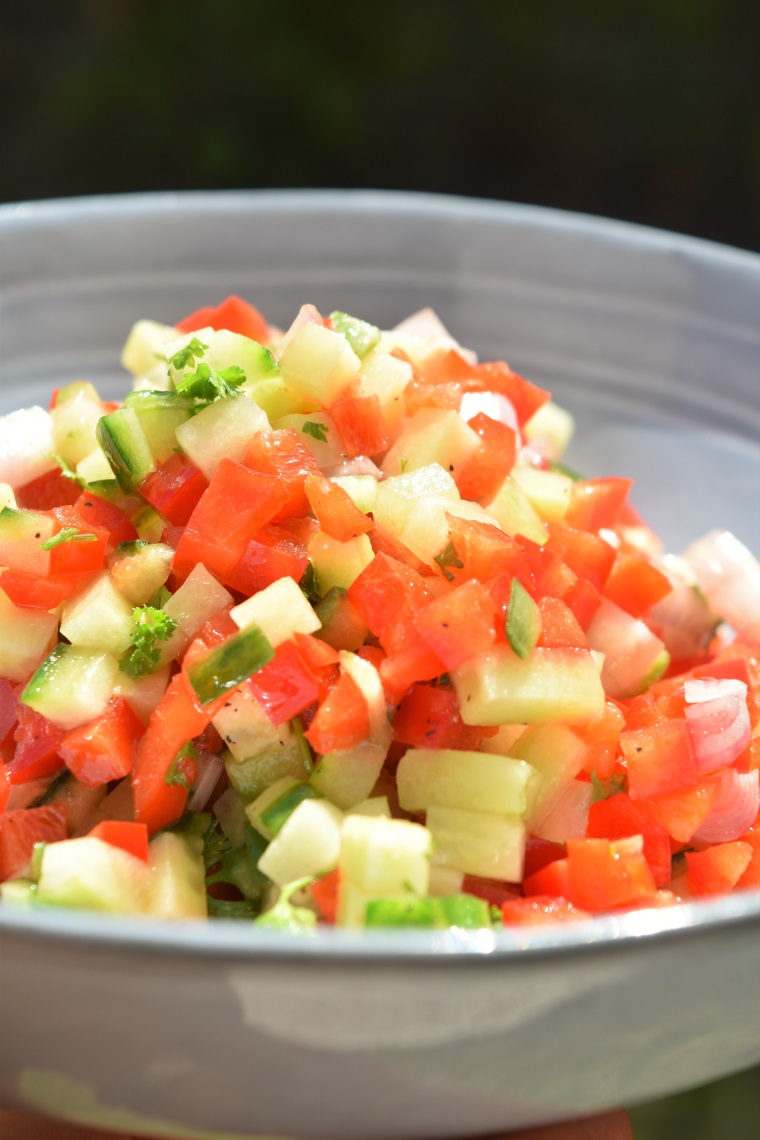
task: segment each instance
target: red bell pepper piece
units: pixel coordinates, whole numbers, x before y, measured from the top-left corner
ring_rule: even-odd
[[[345,489],[320,474],[307,477],[304,483],[304,489],[310,505],[323,531],[339,541],[347,541],[373,529],[375,523],[357,507]]]
[[[366,700],[357,685],[348,674],[342,674],[338,682],[319,707],[305,736],[316,752],[322,755],[330,751],[351,749],[368,738],[369,732],[369,715]]]
[[[390,437],[384,417],[379,397],[375,395],[363,396],[346,395],[342,397],[328,408],[340,435],[344,453],[350,458],[361,456],[370,457],[384,452],[389,447]]]
[[[320,470],[314,457],[297,432],[291,429],[279,429],[274,431],[259,432],[254,435],[243,457],[244,464],[252,470],[276,477],[284,484],[287,494],[275,517],[276,522],[286,518],[302,516],[309,512],[309,503],[304,491],[304,481],[307,476],[320,474]]]
[[[270,338],[269,327],[264,317],[252,304],[235,295],[231,295],[217,306],[206,306],[196,310],[178,322],[175,326],[180,333],[186,333],[209,327],[218,330],[227,330],[242,335],[260,343],[267,343]]]
[[[148,863],[148,829],[144,823],[124,821],[106,820],[97,824],[87,835],[97,838],[113,846],[117,847]]]
[[[136,744],[143,732],[143,724],[124,699],[117,697],[111,700],[105,712],[95,720],[66,732],[59,746],[59,754],[69,769],[82,784],[91,787],[96,787],[128,775],[132,770]]]
[[[21,876],[27,871],[33,852],[34,845],[39,842],[56,842],[68,838],[66,809],[60,804],[34,808],[27,808],[6,812],[0,819],[0,882]]]
[[[184,453],[173,453],[166,461],[142,480],[138,487],[139,494],[164,518],[173,526],[185,527],[209,484],[204,475]]]

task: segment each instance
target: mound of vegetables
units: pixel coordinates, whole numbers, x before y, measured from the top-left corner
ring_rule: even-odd
[[[629,501],[630,479],[580,477],[560,462],[574,427],[570,415],[503,361],[479,363],[427,309],[387,332],[345,313],[303,307],[283,334],[246,301],[233,297],[168,326],[139,320],[121,356],[134,384],[122,405],[104,401],[87,380],[56,390],[48,409],[28,408],[0,418],[0,888],[3,905],[70,907],[180,919],[223,917],[306,931],[321,923],[352,927],[481,927],[575,920],[603,912],[666,905],[760,885],[760,564],[731,533],[713,530],[678,557],[669,556]]]

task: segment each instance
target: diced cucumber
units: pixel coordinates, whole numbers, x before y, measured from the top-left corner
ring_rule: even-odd
[[[27,510],[20,510],[4,507],[0,512],[0,566],[32,575],[44,577],[49,573],[50,563],[50,553],[40,545],[50,539],[56,528],[53,518],[40,512]]]
[[[207,621],[221,611],[233,601],[232,596],[202,564],[198,562],[184,582],[164,605],[162,610],[179,625],[162,650],[161,663],[166,664],[180,656],[184,649]]]
[[[519,882],[522,878],[526,831],[524,823],[519,818],[442,806],[432,806],[427,812],[426,823],[433,840],[435,861],[466,873],[509,882]]]
[[[321,621],[293,578],[285,576],[277,580],[231,610],[230,616],[241,630],[256,625],[274,648],[293,637],[295,633],[312,634],[321,627]]]
[[[429,861],[431,850],[431,836],[427,828],[410,821],[348,814],[343,821],[340,860],[341,875],[360,889],[372,895],[409,895],[426,896],[429,884]]]
[[[132,606],[117,589],[108,571],[104,571],[91,580],[81,591],[74,595],[65,603],[61,619],[61,634],[74,645],[91,649],[102,650],[118,658],[132,644],[134,628]]]
[[[450,526],[448,516],[451,515],[498,527],[497,521],[476,503],[462,500],[451,501],[437,496],[425,496],[413,504],[404,527],[396,536],[419,558],[430,565],[449,543]]]
[[[163,463],[177,448],[176,429],[189,419],[195,406],[193,399],[174,392],[141,390],[127,394],[125,403],[128,408],[132,408],[138,417],[153,456],[157,463]]]
[[[433,496],[455,502],[460,500],[459,492],[451,475],[437,462],[382,480],[377,486],[374,519],[378,527],[399,535],[405,528],[414,505],[421,497]]]
[[[96,433],[98,443],[102,449],[120,485],[127,492],[136,487],[156,466],[148,441],[134,409],[125,407],[103,417],[98,423]]]
[[[507,476],[493,499],[485,506],[485,510],[496,519],[503,530],[512,537],[521,535],[541,545],[548,540],[547,528],[525,492],[512,476]]]
[[[132,677],[120,669],[118,682],[114,693],[122,696],[127,703],[143,724],[147,724],[150,716],[160,702],[165,693],[169,683],[170,675],[168,666],[139,677]]]
[[[45,845],[36,896],[38,902],[56,906],[104,911],[119,914],[144,914],[150,909],[151,874],[147,863],[119,848],[94,837],[85,837]]]
[[[63,729],[70,729],[88,722],[103,713],[119,678],[117,661],[110,654],[59,643],[43,661],[26,686],[21,696],[22,701]]]
[[[440,897],[460,893],[463,887],[464,877],[463,872],[455,868],[443,866],[432,859],[430,869],[429,896],[434,897]]]
[[[207,705],[237,686],[260,669],[274,657],[274,651],[263,633],[257,627],[252,626],[232,636],[193,663],[187,670],[187,677],[201,704]]]
[[[333,586],[347,589],[375,556],[366,533],[344,541],[340,541],[320,530],[308,543],[308,554],[322,594],[327,593]]]
[[[61,400],[62,392],[51,412],[51,426],[55,451],[70,465],[75,466],[94,450],[97,444],[96,437],[96,426],[103,413],[103,409],[100,399],[91,385],[77,387],[68,399]]]
[[[321,624],[320,639],[337,650],[358,650],[364,643],[369,631],[348,598],[345,588],[332,587],[316,606],[316,614]]]
[[[377,496],[378,480],[374,475],[363,475],[333,476],[330,481],[344,489],[356,506],[365,514],[371,514],[374,510]]]
[[[240,461],[253,435],[260,431],[268,430],[269,422],[264,411],[244,393],[234,397],[216,400],[176,429],[176,436],[178,443],[207,479],[211,479],[223,456]]]
[[[560,721],[578,723],[601,716],[604,708],[605,695],[599,675],[597,662],[589,651],[575,648],[536,648],[528,658],[520,660],[507,645],[498,645],[476,655],[450,673],[458,695],[461,719],[469,725],[490,725]]]
[[[46,790],[28,806],[32,808],[55,804],[63,805],[66,809],[66,817],[69,834],[74,835],[96,810],[106,797],[107,787],[103,785],[96,787],[88,787],[78,781],[67,768],[55,777]]]
[[[365,800],[371,794],[381,772],[387,753],[387,747],[366,741],[349,750],[329,752],[321,757],[309,781],[316,791],[346,812]]]
[[[301,801],[282,823],[258,863],[259,870],[266,874],[278,887],[301,878],[313,878],[333,870],[337,865],[341,847],[341,826],[344,813],[325,800],[306,799]]]
[[[531,826],[531,833],[540,838],[556,843],[565,843],[570,839],[585,838],[588,826],[589,811],[593,798],[593,789],[590,782],[575,779],[563,785],[559,793],[537,823]]]
[[[247,806],[246,813],[249,822],[265,839],[270,840],[277,835],[288,818],[302,802],[318,798],[318,794],[309,784],[286,776],[273,784],[252,803]]]
[[[99,484],[105,484],[118,489],[118,483],[114,476],[114,472],[106,455],[101,447],[97,446],[76,465],[76,473],[86,484],[94,489]]]
[[[468,894],[457,894],[443,897],[417,899],[372,899],[367,904],[366,927],[423,927],[444,929],[454,927],[465,929],[491,928],[492,924],[488,903],[484,900]]]
[[[114,585],[123,596],[134,606],[145,605],[166,582],[170,572],[173,555],[173,551],[170,546],[160,543],[148,543],[141,540],[134,542],[121,544],[108,556],[108,565]]]
[[[205,876],[205,868],[202,854],[180,835],[166,831],[152,838],[149,847],[149,864],[151,872],[149,910],[152,915],[167,919],[205,919],[208,915]]]
[[[386,476],[396,476],[405,471],[413,471],[421,467],[436,463],[452,474],[462,468],[480,445],[480,436],[464,422],[456,411],[424,408],[415,413],[387,452],[382,464],[382,469]]]
[[[379,328],[365,321],[340,311],[335,311],[330,314],[330,318],[335,330],[343,335],[358,358],[363,359],[371,349],[379,343],[381,335]]]
[[[245,375],[245,384],[250,385],[278,376],[277,364],[268,349],[252,339],[226,329],[217,330],[206,328],[185,334],[165,345],[164,351],[170,363],[169,370],[173,384],[178,385],[202,363],[218,372],[234,366],[239,367]],[[198,341],[203,347],[203,351],[187,361],[184,367],[178,369],[173,358],[193,341]]]
[[[670,659],[664,644],[643,621],[637,620],[609,600],[603,599],[586,631],[589,644],[592,649],[605,655],[600,679],[609,697],[620,700],[633,697],[646,690],[667,668]]]
[[[280,372],[286,385],[301,395],[314,400],[324,406],[328,406],[341,396],[348,385],[356,376],[360,367],[360,360],[344,336],[315,323],[301,324],[290,339],[279,359]]]
[[[390,432],[395,435],[399,429],[405,410],[403,395],[404,390],[413,377],[411,364],[388,353],[374,349],[362,360],[359,381],[361,392],[366,395],[375,395],[379,398],[384,419]]]
[[[511,747],[511,755],[519,758],[531,765],[537,775],[532,789],[531,804],[527,822],[531,834],[539,834],[540,825],[568,784],[572,782],[585,765],[589,751],[583,740],[565,724],[546,724],[528,727]]]
[[[165,520],[150,505],[145,505],[134,514],[131,521],[137,531],[140,540],[152,544],[160,542],[165,526]]]
[[[542,452],[548,459],[559,459],[563,454],[572,437],[574,430],[574,421],[572,415],[553,401],[549,401],[536,411],[523,427],[523,433],[527,441],[538,444]]]
[[[402,808],[413,813],[425,811],[432,806],[455,807],[489,813],[522,816],[527,812],[531,787],[535,780],[535,770],[523,760],[472,751],[459,751],[447,749],[409,749],[400,760],[397,771],[399,801]]]
[[[166,346],[177,339],[177,328],[150,320],[143,319],[137,321],[132,327],[121,353],[121,365],[136,377],[151,371],[159,361],[165,361]]]
[[[0,901],[14,906],[31,906],[37,901],[37,884],[29,879],[13,879],[0,883]]]
[[[517,578],[512,578],[506,624],[507,640],[512,650],[522,659],[527,658],[535,648],[541,633],[541,615],[538,606]]]
[[[10,484],[0,482],[0,511],[6,508],[14,510],[18,509],[14,492]]]
[[[0,677],[15,682],[25,682],[31,671],[47,651],[58,627],[58,615],[34,609],[15,606],[0,588]]]
[[[233,787],[229,786],[215,802],[212,810],[225,836],[231,841],[234,846],[242,846],[245,841],[245,831],[247,820],[244,803]]]
[[[287,387],[279,375],[275,375],[265,379],[247,382],[242,385],[240,390],[245,393],[265,412],[270,423],[280,419],[306,410],[309,405],[300,395]]]
[[[557,471],[545,470],[530,466],[516,466],[511,473],[512,477],[526,495],[532,506],[544,522],[560,522],[565,516],[569,507],[572,492],[573,480]]]
[[[391,812],[387,796],[383,795],[376,795],[362,801],[350,809],[350,813],[375,817],[380,816],[391,817]]]

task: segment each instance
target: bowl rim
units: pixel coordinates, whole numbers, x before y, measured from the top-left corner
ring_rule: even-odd
[[[0,904],[0,940],[8,944],[34,940],[44,944],[135,955],[176,955],[207,960],[339,961],[344,965],[382,961],[432,964],[449,961],[514,963],[541,961],[561,955],[588,954],[663,944],[698,932],[711,933],[760,924],[760,890],[749,890],[715,899],[599,916],[569,924],[473,931],[347,931],[321,927],[310,935],[254,929],[249,924],[227,920],[179,923],[70,910],[14,908]],[[36,224],[53,225],[198,214],[221,215],[227,212],[297,214],[309,209],[338,214],[382,213],[480,223],[529,224],[545,230],[606,238],[619,244],[680,253],[696,260],[760,272],[760,255],[719,243],[635,223],[553,208],[482,198],[409,191],[354,189],[279,189],[151,192],[33,200],[0,204],[0,238]]]

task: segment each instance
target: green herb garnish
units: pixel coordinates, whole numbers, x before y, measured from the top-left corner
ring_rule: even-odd
[[[302,933],[314,931],[317,924],[317,917],[314,911],[307,908],[295,906],[290,901],[291,897],[300,890],[309,885],[312,880],[308,878],[303,878],[281,888],[278,900],[274,907],[255,920],[257,926],[281,930],[288,930]]]
[[[160,662],[162,646],[158,642],[167,642],[179,624],[163,611],[150,605],[133,608],[134,629],[132,646],[122,658],[119,664],[121,670],[134,678],[139,678],[154,671]]]
[[[72,527],[70,528],[64,528],[49,539],[40,543],[41,548],[46,551],[50,551],[62,544],[72,542],[97,541],[97,536],[91,533],[81,532],[76,528]]]
[[[329,429],[327,424],[311,421],[305,421],[302,426],[302,432],[321,442],[327,442],[327,433]]]
[[[627,778],[625,772],[615,772],[607,779],[600,779],[593,770],[591,773],[591,782],[593,791],[592,796],[592,802],[597,802],[626,791],[627,789]]]
[[[170,358],[169,363],[175,370],[180,371],[184,369],[195,362],[196,358],[200,359],[204,356],[208,345],[202,343],[197,338],[193,338],[184,348],[180,350]]]
[[[246,380],[245,372],[239,366],[234,365],[222,370],[212,369],[208,364],[201,362],[195,372],[185,374],[181,380],[175,384],[176,392],[208,404],[218,398],[228,398],[236,396],[239,388]]]
[[[451,572],[449,568],[463,569],[464,563],[459,557],[453,544],[449,542],[442,552],[435,557],[434,561],[438,564],[447,580],[450,581],[455,581],[455,575]]]

